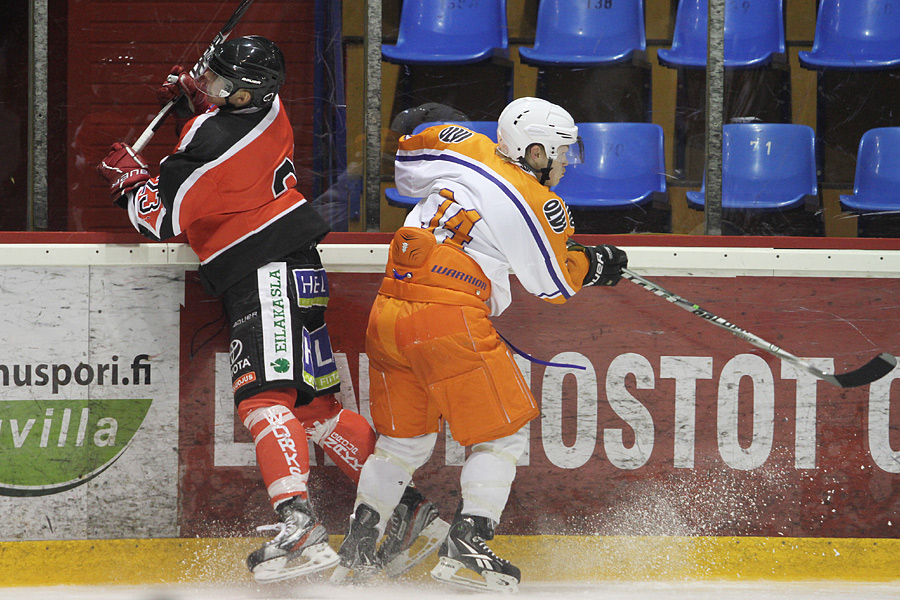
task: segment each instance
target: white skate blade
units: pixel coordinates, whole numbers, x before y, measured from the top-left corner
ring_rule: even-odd
[[[371,567],[362,569],[351,569],[339,564],[332,573],[330,580],[331,583],[352,585],[366,583],[379,573],[379,569],[375,567]]]
[[[396,577],[406,572],[422,561],[439,548],[448,534],[450,526],[446,521],[437,518],[423,528],[418,537],[408,549],[401,552],[384,567],[383,571],[387,577]]]
[[[339,563],[339,556],[327,543],[323,542],[304,549],[298,558],[288,563],[286,557],[280,557],[260,563],[254,570],[253,574],[256,581],[260,583],[270,583],[312,574],[333,567]]]
[[[330,580],[333,583],[349,583],[348,578],[351,571],[350,569],[344,566],[339,564],[332,573]]]
[[[490,571],[485,572],[483,577],[468,569],[459,561],[446,557],[441,557],[439,563],[431,572],[431,576],[436,580],[467,589],[482,592],[517,593],[518,582],[514,577]],[[457,574],[460,570],[464,570],[467,576]]]

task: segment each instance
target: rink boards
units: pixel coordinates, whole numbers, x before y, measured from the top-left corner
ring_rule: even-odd
[[[847,391],[829,387],[626,281],[611,289],[587,289],[562,307],[542,303],[516,285],[514,306],[495,320],[498,331],[532,357],[585,368],[547,367],[516,357],[541,406],[496,542],[532,580],[728,578],[894,580],[900,559],[900,443],[899,369],[872,385]],[[253,527],[273,520],[255,465],[251,440],[234,418],[228,341],[219,301],[206,295],[198,281],[195,256],[181,244],[93,243],[86,236],[68,236],[78,244],[17,238],[0,251],[0,281],[4,302],[0,364],[0,509],[9,516],[0,529],[0,585],[243,579],[243,556],[257,544]],[[900,246],[892,242],[852,241],[843,249],[821,247],[820,240],[790,241],[792,248],[765,247],[773,239],[734,239],[688,239],[666,238],[663,247],[658,237],[625,236],[602,239],[628,249],[631,269],[828,371],[854,369],[882,351],[900,353]],[[368,380],[363,334],[385,259],[387,237],[375,244],[343,243],[360,237],[332,235],[320,249],[331,280],[328,323],[345,406],[368,415]],[[445,516],[453,515],[464,452],[447,432],[415,480]],[[332,533],[343,533],[353,498],[353,486],[315,449],[311,485],[319,513]],[[6,568],[22,561],[45,569]]]

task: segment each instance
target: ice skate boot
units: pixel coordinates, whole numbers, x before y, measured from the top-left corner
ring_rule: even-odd
[[[274,538],[248,556],[247,565],[257,582],[268,583],[310,574],[332,567],[340,561],[338,555],[328,544],[328,535],[325,529],[314,516],[307,500],[295,497],[278,505],[276,510],[282,519],[281,523],[259,527],[257,531],[274,530],[279,531]]]
[[[507,560],[499,558],[485,542],[493,539],[493,524],[489,518],[464,514],[457,517],[450,529],[448,536],[439,552],[440,559],[438,564],[431,572],[432,578],[454,585],[479,591],[515,592],[521,577],[520,570]]]
[[[382,566],[377,557],[375,547],[380,536],[376,526],[380,518],[379,514],[372,508],[365,504],[359,504],[351,520],[349,530],[338,552],[340,559],[340,563],[332,573],[331,581],[341,583],[359,583],[370,578],[378,572]]]
[[[396,577],[406,572],[434,552],[445,539],[450,525],[439,517],[437,509],[414,487],[408,486],[387,525],[386,536],[376,555],[379,561],[384,567],[384,573],[389,577]]]

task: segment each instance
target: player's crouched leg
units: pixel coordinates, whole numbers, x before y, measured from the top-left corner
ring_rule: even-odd
[[[340,469],[347,476],[356,484],[359,480],[359,475],[363,465],[375,447],[375,433],[364,417],[357,413],[343,408],[332,393],[314,398],[309,404],[293,408],[293,413],[303,425],[310,440],[321,447]]]
[[[383,435],[378,440],[375,451],[366,463],[361,474],[355,508],[348,533],[340,549],[341,564],[335,571],[331,581],[362,581],[381,569],[388,576],[398,576],[416,565],[436,550],[443,540],[449,525],[439,517],[435,508],[411,483],[412,475],[430,456],[437,434],[427,434],[410,438],[394,438]],[[376,550],[377,540],[386,532],[384,543]]]
[[[290,410],[296,399],[296,392],[288,389],[267,391],[241,401],[238,407],[238,415],[253,436],[260,470],[273,506],[280,519],[279,523],[258,529],[276,531],[276,536],[250,555],[246,563],[257,581],[267,583],[310,574],[332,567],[338,562],[338,557],[328,544],[328,533],[316,517],[309,503],[307,488],[309,465],[307,440],[304,428]]]
[[[484,591],[514,591],[521,579],[520,570],[508,560],[498,556],[487,543],[493,538],[495,528],[505,507],[515,475],[517,462],[523,453],[528,439],[524,429],[510,436],[474,445],[461,473],[460,480],[463,499],[446,541],[441,547],[439,564],[431,571],[435,579],[459,586]]]

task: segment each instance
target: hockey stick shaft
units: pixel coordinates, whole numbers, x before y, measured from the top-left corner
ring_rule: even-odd
[[[176,97],[165,104],[132,146],[135,153],[140,153],[158,130],[173,108],[178,98]]]
[[[195,79],[205,70],[208,60],[215,50],[224,43],[251,5],[254,0],[243,0],[223,27],[216,35],[214,39],[189,72],[191,77]],[[174,107],[180,95],[165,104],[132,146],[133,150],[137,153],[141,152],[160,127]]]
[[[648,280],[627,269],[623,269],[623,277],[691,313],[700,317],[758,348],[771,354],[837,387],[855,387],[870,383],[889,373],[896,365],[896,360],[891,354],[883,353],[865,365],[851,372],[840,375],[833,375],[825,372],[806,361],[708,311],[680,296]]]

